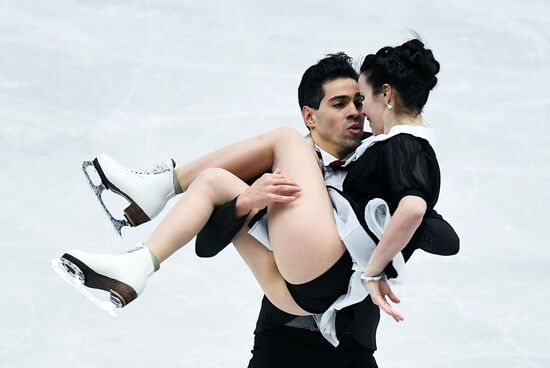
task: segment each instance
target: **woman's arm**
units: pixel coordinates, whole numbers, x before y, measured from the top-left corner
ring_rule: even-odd
[[[392,301],[396,302],[397,298],[393,293],[385,281],[376,280],[377,276],[381,275],[384,269],[392,260],[408,243],[421,223],[424,215],[427,209],[427,205],[424,199],[417,196],[410,195],[402,198],[387,227],[371,257],[364,273],[366,277],[366,284],[372,299],[373,303],[377,305],[397,321],[403,320],[403,317],[392,308],[385,299],[386,294]]]

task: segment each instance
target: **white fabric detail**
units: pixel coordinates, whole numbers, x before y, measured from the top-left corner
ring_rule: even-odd
[[[256,239],[268,249],[272,252],[273,248],[270,242],[267,223],[267,213],[249,229],[248,233]]]
[[[338,346],[339,341],[336,335],[336,314],[339,310],[362,301],[368,296],[368,291],[362,279],[363,272],[376,246],[375,242],[368,234],[358,220],[349,202],[335,190],[331,188],[327,188],[331,200],[335,211],[335,218],[340,236],[352,258],[353,262],[352,270],[355,270],[350,278],[347,294],[340,296],[323,314],[313,315],[316,321],[320,331],[327,340],[334,346]],[[385,212],[381,210],[377,211],[378,208],[388,208],[386,202],[380,199],[376,199],[366,205],[369,210],[365,212],[374,218],[366,218],[367,224],[375,224],[376,229],[368,225],[370,230],[374,233],[378,232],[383,233],[385,227],[389,221],[389,209]],[[383,215],[385,213],[387,217]]]
[[[368,227],[376,236],[379,240],[381,238],[383,233],[389,222],[390,218],[390,213],[388,205],[385,201],[379,198],[375,198],[367,203],[365,207],[364,216]]]
[[[371,146],[377,142],[384,141],[399,134],[403,133],[412,135],[416,137],[424,139],[429,142],[432,148],[437,152],[436,147],[437,144],[434,131],[432,128],[425,126],[396,125],[386,134],[373,135],[362,141],[360,145],[350,157],[346,161],[342,166],[345,167],[351,163],[349,162],[355,161]]]

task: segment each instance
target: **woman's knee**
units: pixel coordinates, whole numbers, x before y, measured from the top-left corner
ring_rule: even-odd
[[[197,176],[195,180],[197,184],[206,185],[210,186],[215,184],[232,174],[226,170],[221,168],[206,168],[200,172]]]
[[[200,172],[191,185],[189,189],[195,188],[203,192],[207,195],[217,204],[222,204],[232,199],[246,188],[246,184],[229,171],[221,168],[206,168]],[[221,201],[223,203],[217,203]]]

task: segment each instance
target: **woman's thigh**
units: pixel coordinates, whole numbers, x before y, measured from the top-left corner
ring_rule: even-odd
[[[340,239],[333,214],[333,209],[324,182],[323,175],[319,167],[315,153],[312,148],[298,132],[290,129],[281,129],[279,143],[274,148],[274,156],[273,169],[281,169],[283,174],[299,184],[303,188],[293,202],[269,205],[268,220],[269,234],[278,267],[285,279],[294,284],[299,284],[307,282],[322,274],[332,266],[344,254],[345,248]]]

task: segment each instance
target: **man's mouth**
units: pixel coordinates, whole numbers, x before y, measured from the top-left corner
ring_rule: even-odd
[[[363,125],[359,123],[353,123],[346,129],[353,135],[361,135],[363,132]]]

